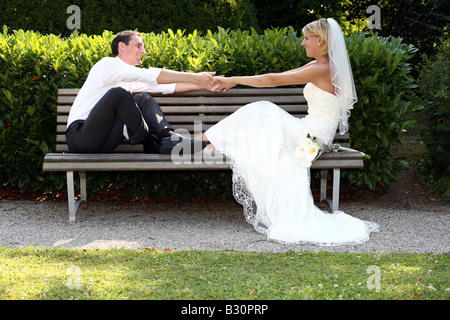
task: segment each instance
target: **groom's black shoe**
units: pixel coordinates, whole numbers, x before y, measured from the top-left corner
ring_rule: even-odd
[[[180,155],[184,154],[189,153],[193,154],[200,151],[204,149],[207,145],[206,141],[201,140],[197,140],[185,138],[175,133],[170,136],[162,139],[161,138],[161,142],[159,150],[161,154],[170,154],[176,146],[178,152]]]

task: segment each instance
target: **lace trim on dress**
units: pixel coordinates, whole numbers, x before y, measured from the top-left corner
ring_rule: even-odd
[[[300,241],[292,242],[275,239],[268,238],[267,240],[285,245],[293,245],[297,244],[312,245],[334,247],[345,245],[359,245],[364,243],[370,240],[370,232],[379,232],[379,225],[373,222],[363,221],[366,225],[366,229],[367,231],[366,236],[360,239],[352,241],[340,242],[328,242]]]
[[[238,172],[238,171],[233,160],[230,160],[230,166],[232,170],[232,189],[233,195],[237,202],[243,206],[244,217],[248,223],[252,225],[257,232],[267,235],[269,221],[263,218],[265,211],[263,205],[257,205],[252,195],[248,190],[246,185],[243,179]]]
[[[230,166],[232,170],[232,187],[233,195],[237,202],[243,206],[243,210],[246,221],[253,226],[256,231],[267,236],[268,234],[270,223],[266,217],[265,209],[262,204],[257,205],[252,195],[248,190],[246,185],[237,168],[234,161],[230,159]],[[379,225],[376,223],[367,221],[363,221],[365,224],[367,232],[363,238],[349,242],[322,242],[302,241],[292,242],[269,238],[266,240],[286,245],[293,244],[312,244],[322,246],[358,245],[368,241],[370,237],[370,233],[379,231]],[[310,180],[310,175],[307,176]]]

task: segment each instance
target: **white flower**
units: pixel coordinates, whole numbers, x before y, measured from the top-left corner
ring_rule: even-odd
[[[318,155],[322,148],[320,144],[307,137],[305,137],[298,142],[294,154],[294,159],[299,161],[301,167],[310,167],[313,161]]]
[[[306,137],[297,142],[297,145],[294,152],[294,159],[299,162],[301,167],[310,167],[313,161],[319,157],[321,153],[326,152],[326,153],[331,152],[345,151],[350,152],[358,152],[365,158],[370,160],[370,156],[360,151],[349,148],[343,147],[339,144],[322,144],[316,141],[316,137],[312,137],[312,139],[308,133],[307,137]]]

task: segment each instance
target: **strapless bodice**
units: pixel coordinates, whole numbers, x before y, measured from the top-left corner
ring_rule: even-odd
[[[308,105],[308,115],[319,118],[323,118],[329,121],[334,124],[335,123],[337,124],[339,120],[339,106],[340,108],[339,98],[331,93],[319,88],[311,83],[307,83],[304,88],[304,96],[307,101]]]

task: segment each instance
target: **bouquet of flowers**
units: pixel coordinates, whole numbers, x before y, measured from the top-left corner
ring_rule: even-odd
[[[308,136],[300,140],[297,144],[295,149],[294,156],[295,160],[299,161],[301,167],[310,167],[312,163],[321,153],[323,149],[322,145],[316,141],[316,137],[312,138],[308,134]]]
[[[317,141],[316,137],[312,137],[312,139],[309,134],[298,142],[294,154],[294,159],[298,161],[301,167],[310,167],[313,161],[317,159],[323,152],[336,152],[342,150],[342,151],[359,152],[365,157],[363,158],[370,159],[370,156],[360,151],[349,148],[343,147],[338,144],[333,144],[325,145]]]

